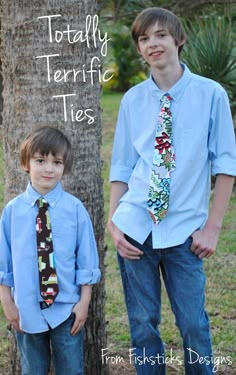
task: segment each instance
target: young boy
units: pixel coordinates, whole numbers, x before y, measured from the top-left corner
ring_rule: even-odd
[[[28,374],[47,375],[49,367],[51,345],[56,375],[74,375],[83,374],[83,327],[87,317],[91,293],[91,285],[98,282],[100,277],[100,271],[98,267],[98,256],[91,222],[88,214],[81,201],[63,190],[60,181],[64,173],[70,172],[72,164],[72,152],[70,142],[62,132],[52,127],[42,127],[35,131],[25,139],[21,147],[21,164],[25,172],[29,173],[30,179],[26,191],[9,202],[3,210],[0,229],[0,284],[1,301],[6,318],[17,331],[17,339],[21,360],[22,374]],[[47,234],[43,239],[44,217]],[[42,218],[38,212],[45,207]]]
[[[161,272],[175,318],[183,340],[185,370],[187,374],[203,375],[212,374],[212,351],[208,317],[204,307],[204,296],[205,278],[202,260],[211,256],[215,251],[223,218],[230,196],[236,172],[236,159],[235,140],[227,93],[218,83],[191,73],[187,66],[179,62],[179,56],[185,41],[185,35],[179,20],[173,13],[161,8],[154,8],[143,10],[137,17],[132,26],[132,36],[138,52],[149,65],[151,73],[150,78],[132,88],[125,94],[121,103],[114,142],[110,176],[111,186],[110,209],[108,227],[117,250],[125,297],[130,324],[132,347],[130,354],[134,361],[137,373],[142,375],[165,374],[164,346],[158,328],[161,318]],[[215,191],[211,209],[208,216],[208,206],[210,187],[209,170],[216,176]]]

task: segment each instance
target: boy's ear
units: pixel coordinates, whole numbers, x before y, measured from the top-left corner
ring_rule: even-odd
[[[177,46],[180,47],[184,45],[186,41],[185,38],[184,40],[178,43]]]
[[[138,44],[136,46],[136,50],[139,55],[141,55],[141,54]]]
[[[26,166],[22,166],[23,171],[29,174],[30,172],[28,167]]]

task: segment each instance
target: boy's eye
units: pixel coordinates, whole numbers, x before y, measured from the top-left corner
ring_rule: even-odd
[[[36,162],[40,163],[44,162],[44,159],[36,159]]]
[[[147,40],[147,38],[148,37],[144,36],[139,38],[139,42],[142,42]]]
[[[63,161],[61,160],[57,160],[55,161],[56,165],[63,165]]]

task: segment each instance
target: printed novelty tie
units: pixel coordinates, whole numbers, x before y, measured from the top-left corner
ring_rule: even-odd
[[[40,293],[44,300],[46,306],[40,308],[49,307],[53,303],[59,291],[58,287],[58,283],[55,266],[53,247],[52,238],[50,218],[48,208],[48,204],[44,198],[40,197],[37,201],[38,210],[38,214],[36,218],[36,227],[37,247],[38,257],[39,277]]]
[[[171,101],[172,99],[169,94],[165,94],[161,99],[161,109],[158,118],[158,122],[156,131],[154,152],[153,155],[153,164],[150,183],[148,199],[148,211],[152,219],[156,225],[164,218],[168,211],[170,188],[170,177],[171,173],[175,168],[175,156],[172,141],[172,117],[170,109]]]

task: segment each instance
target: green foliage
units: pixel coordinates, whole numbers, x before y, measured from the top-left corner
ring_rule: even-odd
[[[161,7],[165,7],[169,4],[169,0],[102,0],[103,9],[102,13],[109,13],[109,14],[115,22],[122,22],[122,24],[130,26],[134,19],[136,14],[140,12],[144,9],[150,7],[156,6]],[[104,10],[105,7],[105,12]]]
[[[183,61],[186,62],[191,71],[195,73],[212,79],[223,85],[227,91],[231,101],[232,112],[235,112],[236,108],[236,59],[235,38],[233,34],[231,22],[228,18],[216,16],[207,16],[203,17],[197,18],[193,20],[184,22],[187,36],[187,42],[182,54]]]
[[[112,85],[111,89],[114,89],[118,91],[125,91],[131,87],[135,81],[137,84],[147,77],[145,74],[146,69],[144,65],[139,58],[136,50],[131,39],[129,27],[118,25],[113,31],[111,39],[112,39],[113,57],[115,61],[115,70],[113,80],[111,80],[110,85]]]
[[[111,29],[112,44],[114,54],[112,55],[114,76],[113,79],[104,85],[106,91],[112,90],[123,91],[146,78],[140,72],[147,74],[147,69],[139,60],[136,52],[131,40],[130,31],[131,24],[138,13],[145,8],[153,6],[163,7],[171,10],[185,19],[191,16],[191,19],[184,22],[188,36],[188,40],[183,52],[184,59],[192,71],[198,74],[214,79],[223,85],[226,89],[231,101],[232,112],[236,112],[236,92],[235,88],[236,74],[236,54],[234,42],[235,38],[235,31],[236,7],[232,4],[230,7],[230,1],[223,1],[218,4],[210,4],[207,2],[193,2],[183,1],[179,2],[172,0],[130,0],[126,1],[104,0],[105,7],[102,12],[106,26],[110,25]]]
[[[104,14],[109,13],[109,18],[112,18],[115,22],[120,21],[124,24],[129,25],[131,24],[136,14],[146,8],[151,7],[162,7],[167,9],[173,12],[178,15],[183,17],[204,14],[217,14],[221,15],[227,11],[233,17],[235,17],[236,11],[235,2],[231,0],[219,0],[215,2],[206,0],[191,0],[193,1],[185,0],[117,0],[101,0],[102,6],[102,13]]]

